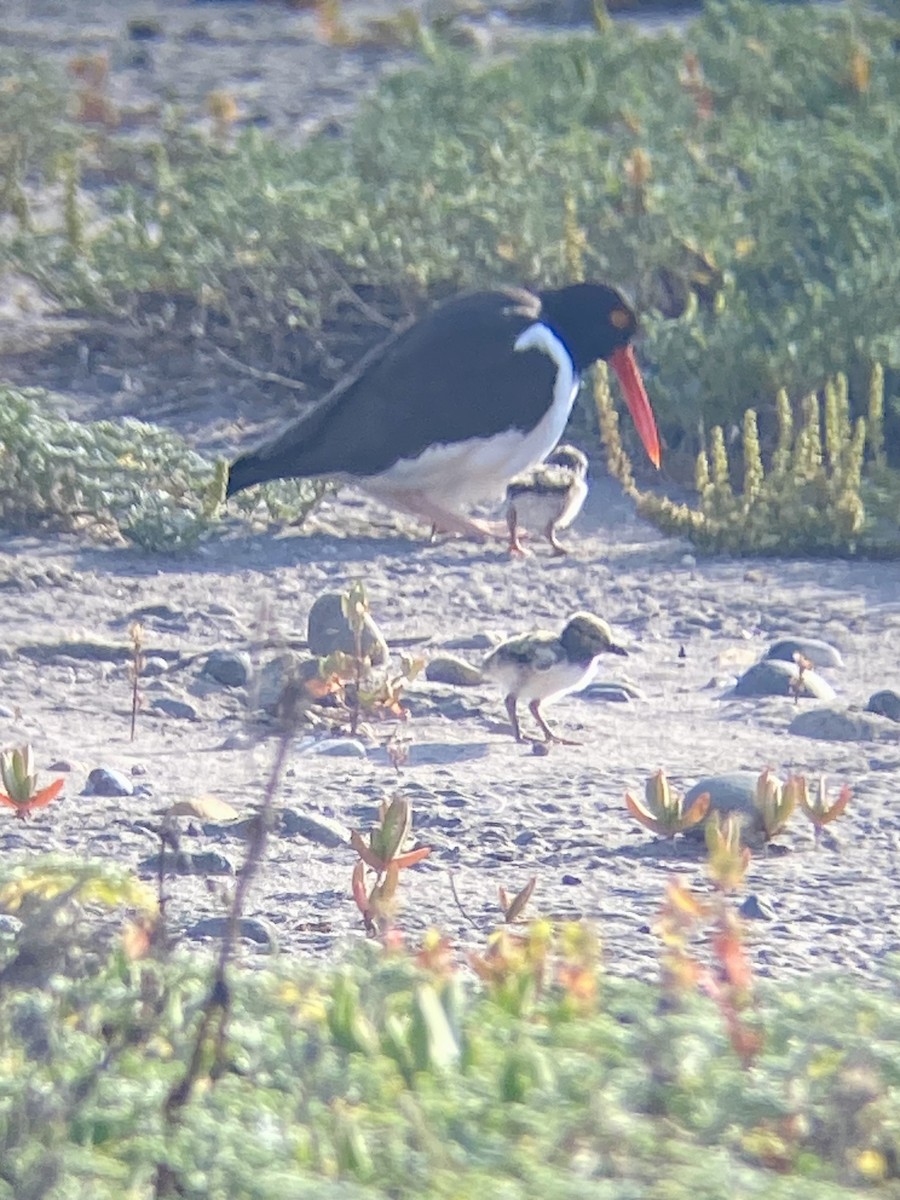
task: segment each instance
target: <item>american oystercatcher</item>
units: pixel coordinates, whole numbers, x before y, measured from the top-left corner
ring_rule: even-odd
[[[484,677],[498,684],[503,691],[507,713],[517,742],[534,740],[521,734],[517,713],[517,701],[526,702],[546,741],[574,745],[579,743],[555,735],[546,723],[540,707],[586,685],[593,675],[597,659],[606,652],[627,657],[627,651],[615,641],[610,627],[604,620],[586,612],[578,612],[570,618],[560,635],[547,631],[539,631],[514,637],[503,642],[486,656],[482,669]]]
[[[523,556],[531,553],[521,544],[520,535],[523,528],[531,528],[544,534],[557,557],[567,555],[567,549],[556,538],[557,531],[567,528],[580,512],[588,491],[586,479],[588,464],[587,456],[573,445],[559,444],[547,457],[544,463],[510,481],[506,493],[506,514],[510,540],[509,554]]]
[[[445,532],[481,537],[498,531],[463,515],[462,507],[501,498],[508,479],[542,461],[561,438],[586,368],[604,358],[618,375],[628,406],[651,461],[659,466],[660,450],[655,421],[630,344],[637,327],[635,314],[617,291],[600,283],[583,283],[547,291],[499,290],[464,295],[443,303],[386,344],[350,382],[257,449],[238,458],[231,466],[226,495],[278,477],[331,477],[354,484],[390,506],[418,515]]]

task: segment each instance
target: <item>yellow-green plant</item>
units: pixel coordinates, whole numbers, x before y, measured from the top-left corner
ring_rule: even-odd
[[[734,891],[743,884],[751,858],[751,850],[742,844],[742,823],[740,814],[728,813],[724,818],[715,810],[707,820],[705,827],[705,839],[708,851],[708,861],[707,868],[712,881],[718,890],[725,892]]]
[[[784,787],[785,796],[790,795],[792,804],[798,805],[813,823],[815,842],[819,844],[824,826],[841,816],[852,797],[850,785],[844,785],[835,801],[828,801],[825,776],[821,777],[814,793],[811,798],[805,776],[791,775]]]
[[[356,829],[351,833],[350,843],[360,857],[352,872],[352,894],[369,933],[388,932],[397,906],[397,889],[400,871],[425,859],[432,852],[430,847],[422,846],[403,852],[402,848],[411,831],[412,811],[409,801],[396,795],[391,801],[382,801],[379,812],[379,823],[370,831],[368,843]],[[374,872],[375,878],[370,884],[365,876],[367,867]]]
[[[710,794],[705,792],[695,798],[685,811],[683,796],[671,788],[663,770],[659,770],[645,781],[645,802],[635,799],[630,793],[626,793],[625,801],[628,812],[646,827],[665,838],[672,838],[699,823],[707,814],[710,803]]]
[[[766,842],[776,836],[785,826],[795,808],[796,798],[794,790],[785,788],[770,768],[766,768],[758,777],[753,800],[754,806],[760,820]]]
[[[767,469],[763,462],[756,412],[750,409],[745,412],[742,429],[743,487],[736,491],[723,428],[716,426],[710,431],[708,446],[698,454],[695,473],[697,504],[682,504],[636,487],[630,463],[621,441],[605,372],[597,372],[595,398],[609,470],[635,499],[639,512],[665,532],[687,537],[701,549],[711,552],[767,554],[900,554],[900,524],[896,515],[900,500],[900,474],[887,466],[884,451],[883,412],[883,370],[877,366],[872,373],[867,417],[851,419],[847,380],[840,374],[826,384],[822,398],[810,394],[802,400],[800,422],[795,424],[788,396],[780,391],[776,400],[777,436]],[[866,466],[866,450],[872,463]]]

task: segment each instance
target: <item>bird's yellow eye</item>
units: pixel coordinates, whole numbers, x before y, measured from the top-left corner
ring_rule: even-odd
[[[621,308],[617,308],[612,310],[610,317],[611,324],[618,329],[626,329],[631,323],[631,317],[627,310]]]

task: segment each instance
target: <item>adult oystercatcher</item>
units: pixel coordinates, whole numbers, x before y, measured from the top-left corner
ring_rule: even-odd
[[[659,466],[660,451],[656,424],[630,344],[637,328],[636,315],[616,290],[600,283],[583,283],[546,291],[498,290],[463,295],[440,305],[385,345],[354,379],[268,441],[231,465],[226,495],[274,478],[329,477],[351,482],[391,506],[416,514],[444,531],[481,537],[497,531],[462,514],[462,507],[501,497],[508,479],[542,461],[560,439],[579,388],[582,373],[599,359],[606,359],[619,377],[627,404],[651,461]]]
[[[543,533],[549,542],[555,556],[565,556],[568,549],[557,540],[557,532],[568,527],[580,512],[588,491],[586,479],[588,459],[582,451],[568,444],[560,444],[549,454],[544,462],[510,481],[506,491],[506,514],[510,540],[509,551],[511,555],[525,556],[530,553],[521,543],[520,535],[523,528],[531,528]]]
[[[541,713],[541,703],[549,703],[586,685],[593,675],[597,659],[606,652],[627,657],[627,651],[615,641],[609,624],[588,612],[579,612],[570,617],[560,635],[547,631],[537,631],[507,639],[486,656],[482,669],[484,677],[498,684],[503,691],[507,713],[517,742],[534,740],[521,733],[517,713],[517,701],[526,702],[546,741],[574,745],[580,743],[554,735]]]

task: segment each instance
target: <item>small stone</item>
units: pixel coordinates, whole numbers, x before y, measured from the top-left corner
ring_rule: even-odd
[[[835,646],[821,639],[800,637],[785,637],[774,642],[769,648],[764,656],[765,660],[772,660],[794,662],[794,654],[801,654],[817,667],[842,668],[844,663],[841,653]]]
[[[564,874],[561,879],[561,884],[565,886],[578,886],[583,882],[579,877],[568,874]]]
[[[406,765],[412,767],[423,765],[441,765],[474,760],[486,756],[489,747],[484,742],[458,742],[438,743],[413,743],[409,748],[409,755]],[[392,765],[386,749],[378,746],[368,753],[369,761],[383,765]]]
[[[307,639],[310,652],[319,657],[339,651],[352,655],[355,651],[355,636],[342,610],[342,597],[340,593],[322,593],[314,603],[308,616]],[[363,654],[368,656],[374,665],[381,665],[387,662],[389,655],[387,642],[371,615],[366,613],[361,640]]]
[[[743,900],[738,909],[740,915],[747,919],[756,920],[773,920],[777,915],[775,908],[766,900],[761,898],[755,894],[750,894]]]
[[[262,945],[275,944],[274,929],[269,927],[268,923],[252,918],[243,917],[238,921],[237,936]],[[229,918],[222,916],[212,916],[200,920],[186,930],[187,936],[194,939],[209,938],[225,938],[229,927]]]
[[[758,774],[750,771],[736,771],[714,776],[703,777],[685,793],[683,804],[686,811],[702,793],[709,793],[710,803],[707,816],[715,811],[724,816],[733,812],[741,815],[743,828],[750,838],[760,835],[763,831],[762,819],[754,804]],[[704,836],[705,820],[685,831],[685,836],[700,839]]]
[[[800,736],[836,742],[867,741],[900,741],[900,725],[889,717],[862,710],[830,708],[815,708],[797,714],[788,727],[788,732]]]
[[[765,659],[752,666],[739,677],[733,690],[726,695],[730,697],[754,697],[770,695],[789,696],[795,695],[790,684],[799,677],[800,672],[796,663],[775,659]],[[814,671],[803,671],[800,695],[823,700],[835,699],[836,693],[829,683]]]
[[[303,837],[328,849],[336,849],[348,845],[349,833],[336,821],[318,814],[314,815],[301,813],[285,807],[281,814],[281,835],[287,837]]]
[[[59,759],[51,763],[47,769],[52,772],[70,772],[75,769],[75,765],[71,760]]]
[[[241,687],[247,684],[250,674],[250,659],[247,652],[216,649],[210,652],[202,669],[203,674],[228,687]]]
[[[150,711],[181,720],[198,721],[199,717],[197,709],[188,702],[167,696],[159,696],[150,701],[148,707]]]
[[[367,754],[365,745],[357,739],[351,738],[336,738],[317,741],[300,748],[298,752],[302,754],[311,753],[328,757],[351,758],[366,758]]]
[[[431,659],[425,667],[425,678],[430,682],[442,683],[457,686],[479,686],[483,681],[482,673],[480,669],[462,659],[452,655],[440,655]]]
[[[130,779],[122,773],[112,768],[102,766],[91,770],[81,795],[88,795],[112,797],[117,796],[132,796],[134,792],[134,786]]]
[[[638,689],[626,683],[603,681],[595,681],[576,694],[580,698],[588,701],[597,702],[630,703],[634,699],[643,699],[642,695]]]
[[[884,716],[896,722],[900,722],[900,693],[892,689],[885,689],[875,693],[870,697],[866,706],[866,711]]]
[[[0,705],[0,718],[14,718],[15,715],[14,710],[4,705]]]
[[[158,874],[161,866],[164,874],[185,875],[223,875],[232,876],[236,874],[234,865],[227,857],[216,852],[183,852],[165,851],[162,855],[158,853],[150,856],[141,861],[138,868],[141,873]]]
[[[478,633],[452,638],[440,643],[443,650],[459,650],[488,651],[498,644],[500,639],[485,633]]]
[[[162,29],[160,23],[152,18],[141,17],[130,19],[127,23],[127,31],[130,39],[140,41],[156,39],[162,36]]]
[[[149,678],[158,678],[169,670],[171,664],[165,659],[156,655],[145,658],[141,672],[141,676]]]

